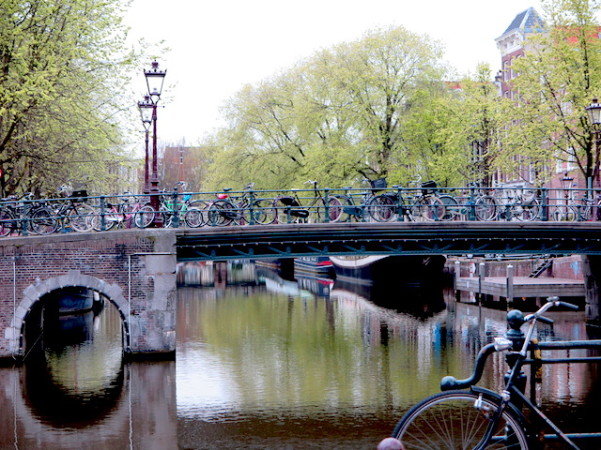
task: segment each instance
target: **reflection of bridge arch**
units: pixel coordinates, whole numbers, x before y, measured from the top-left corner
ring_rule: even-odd
[[[95,291],[106,298],[115,305],[122,320],[124,334],[124,351],[130,348],[130,342],[129,323],[128,319],[129,313],[129,303],[123,295],[121,288],[95,277],[82,274],[78,271],[70,271],[68,274],[47,279],[43,281],[39,280],[25,289],[23,299],[15,309],[11,325],[12,329],[19,330],[20,334],[12,337],[9,342],[13,355],[23,357],[25,349],[24,334],[26,320],[34,307],[45,295],[69,287],[81,287]]]

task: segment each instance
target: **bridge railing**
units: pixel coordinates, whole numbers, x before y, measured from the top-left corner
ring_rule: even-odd
[[[220,191],[194,192],[169,191],[160,193],[159,208],[152,208],[151,194],[89,195],[84,191],[76,191],[66,197],[38,199],[29,194],[19,198],[0,199],[0,236],[38,234],[78,231],[105,231],[118,227],[189,227],[247,225],[266,225],[286,223],[368,222],[479,221],[544,221],[565,222],[601,220],[601,195],[598,190],[581,188],[559,189],[540,188],[536,189],[521,186],[489,188],[474,186],[442,188],[430,182],[417,187],[319,188],[276,190],[255,190],[252,185],[240,190],[224,189]]]

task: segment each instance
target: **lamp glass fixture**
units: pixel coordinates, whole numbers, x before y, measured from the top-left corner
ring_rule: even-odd
[[[138,106],[143,124],[145,129],[148,130],[152,121],[153,112],[154,104],[150,101],[150,96],[146,95],[142,101],[138,102]]]
[[[591,125],[596,126],[601,125],[601,105],[595,97],[592,102],[586,109]]]
[[[156,104],[159,100],[162,92],[164,80],[166,74],[166,70],[159,70],[159,64],[156,60],[152,62],[150,70],[144,70],[144,75],[146,79],[148,92],[152,102]]]

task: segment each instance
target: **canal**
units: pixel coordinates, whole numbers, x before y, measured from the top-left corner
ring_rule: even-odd
[[[29,448],[252,449],[374,449],[378,441],[389,434],[402,413],[423,397],[438,392],[440,379],[449,374],[466,378],[480,347],[505,332],[506,307],[480,306],[455,302],[455,293],[447,289],[422,291],[421,287],[410,284],[374,287],[358,282],[301,276],[291,281],[272,269],[251,264],[236,263],[218,267],[208,264],[197,264],[193,284],[178,288],[176,362],[121,362],[121,324],[119,315],[109,303],[99,314],[90,313],[62,324],[63,332],[44,335],[39,351],[31,352],[22,368],[0,367],[0,448]],[[541,397],[550,415],[566,426],[587,427],[589,431],[601,431],[596,408],[601,399],[598,367],[580,364],[545,367]],[[583,312],[553,313],[554,325],[541,325],[539,332],[543,339],[596,338],[585,326]],[[480,385],[499,390],[505,368],[502,356],[493,358]]]

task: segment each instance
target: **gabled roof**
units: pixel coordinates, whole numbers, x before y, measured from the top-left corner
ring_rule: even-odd
[[[515,30],[519,30],[523,33],[533,33],[542,32],[544,28],[544,22],[533,7],[531,7],[526,10],[522,12],[517,15],[509,26],[504,32],[503,35]]]

